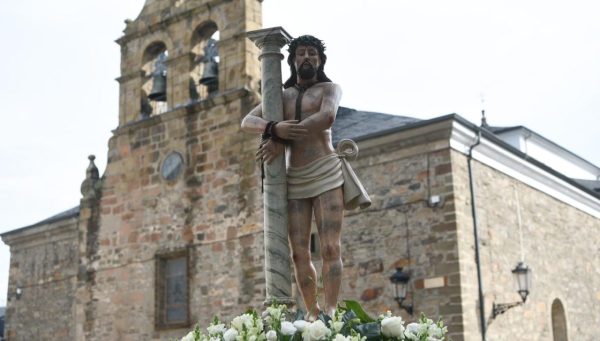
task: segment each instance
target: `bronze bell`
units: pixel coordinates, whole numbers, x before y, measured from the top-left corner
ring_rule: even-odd
[[[162,74],[155,74],[152,78],[152,87],[151,91],[148,96],[150,100],[163,102],[166,101],[166,75]]]
[[[162,52],[157,58],[155,64],[155,68],[152,74],[152,88],[148,96],[149,100],[164,102],[166,101],[166,97],[167,81],[166,79],[167,71],[165,63],[167,56],[165,52]]]
[[[204,67],[203,74],[199,81],[200,84],[209,86],[218,82],[218,63],[214,61],[210,61],[206,63],[205,62]]]
[[[218,70],[219,64],[217,60],[218,54],[217,41],[211,38],[207,42],[206,46],[204,48],[204,56],[201,61],[204,63],[204,67],[202,76],[199,81],[200,84],[207,86],[209,93],[215,92],[218,88]]]

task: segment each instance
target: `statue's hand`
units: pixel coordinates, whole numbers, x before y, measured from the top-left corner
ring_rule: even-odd
[[[289,140],[299,140],[304,138],[308,136],[308,129],[298,123],[300,122],[296,120],[288,120],[286,121],[282,121],[276,124],[274,128],[275,133],[279,138]]]
[[[269,164],[276,158],[286,150],[283,144],[274,141],[269,139],[261,144],[256,154],[256,162],[264,162],[267,164]]]

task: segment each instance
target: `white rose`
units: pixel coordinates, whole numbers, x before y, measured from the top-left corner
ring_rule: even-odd
[[[281,326],[281,333],[284,335],[293,335],[296,333],[297,329],[294,325],[293,323],[286,321],[282,321]]]
[[[253,325],[252,316],[249,314],[244,314],[234,318],[231,323],[232,326],[239,331],[242,331],[245,325],[246,329],[250,329]]]
[[[223,337],[225,341],[235,341],[237,336],[238,336],[238,331],[234,328],[229,328],[223,335]]]
[[[404,333],[404,322],[401,317],[393,316],[384,318],[381,322],[381,330],[382,334],[388,337],[401,337]]]
[[[226,330],[226,328],[224,324],[218,324],[216,325],[209,325],[211,326],[207,327],[207,330],[210,335],[221,334],[225,332]]]
[[[272,330],[269,330],[266,334],[266,339],[269,341],[276,341],[277,339],[277,335],[276,331]]]
[[[419,334],[421,327],[419,323],[411,323],[407,325],[404,333],[405,337],[412,341],[418,341],[419,339]]]
[[[194,341],[194,331],[192,331],[190,332],[179,341]]]
[[[305,332],[304,331],[310,323],[306,321],[302,320],[298,320],[294,322],[293,321],[293,325],[298,331],[303,332]]]
[[[317,320],[309,325],[307,327],[303,334],[304,341],[316,341],[325,339],[331,335],[331,331],[327,327],[321,320]]]
[[[336,334],[335,339],[334,337],[333,341],[348,341],[349,339],[341,334]]]
[[[428,334],[431,338],[435,338],[437,339],[442,338],[443,334],[443,330],[436,325],[437,324],[433,324],[428,326],[428,331],[427,329]]]

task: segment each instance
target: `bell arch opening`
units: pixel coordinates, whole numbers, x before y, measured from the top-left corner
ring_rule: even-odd
[[[168,50],[163,42],[158,41],[150,44],[144,51],[142,59],[142,67],[141,69],[143,73],[141,91],[141,117],[144,118],[166,112],[168,108],[167,103],[167,66]]]
[[[217,25],[212,20],[199,25],[192,34],[191,49],[193,61],[190,72],[189,83],[190,97],[192,101],[197,101],[207,99],[217,95],[219,88],[219,43],[219,33]]]

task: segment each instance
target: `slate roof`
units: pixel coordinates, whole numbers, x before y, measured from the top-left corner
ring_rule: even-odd
[[[342,139],[348,138],[355,140],[359,140],[384,133],[385,131],[422,121],[419,119],[405,116],[401,116],[365,111],[361,111],[345,107],[339,107],[332,129],[332,140],[334,147]]]
[[[77,206],[52,216],[34,224],[6,232],[0,235],[0,236],[9,235],[15,233],[34,227],[45,224],[47,224],[63,220],[70,218],[79,216],[80,206]]]
[[[596,197],[600,198],[600,181],[598,180],[591,180],[577,179],[573,179],[574,181],[590,190],[591,191],[595,192],[597,194]]]
[[[506,127],[494,126],[486,126],[484,128],[495,134],[499,134],[505,132],[518,129],[521,128],[526,128],[522,126],[510,126]]]

